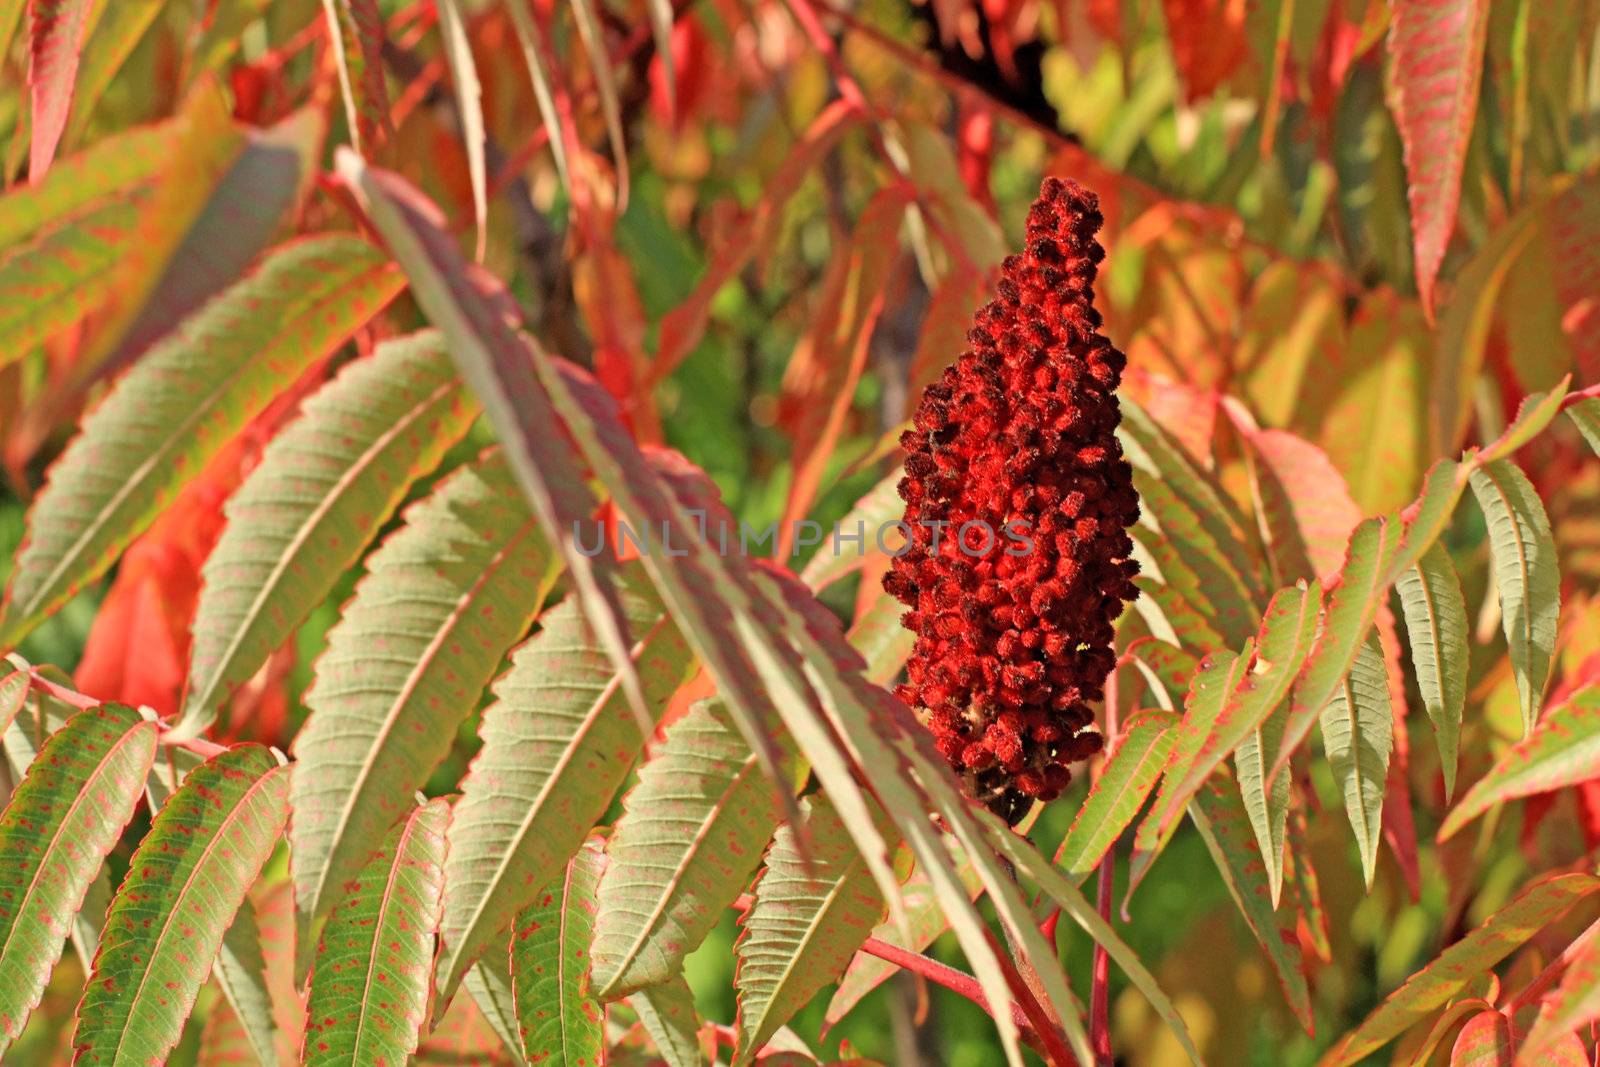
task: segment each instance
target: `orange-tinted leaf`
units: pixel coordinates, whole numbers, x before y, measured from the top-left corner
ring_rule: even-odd
[[[1472,1017],[1461,1030],[1453,1046],[1450,1061],[1451,1067],[1512,1067],[1513,1038],[1510,1023],[1506,1016],[1497,1011],[1489,1010]]]
[[[1432,308],[1435,281],[1455,224],[1463,164],[1476,110],[1488,21],[1489,0],[1395,0],[1389,45],[1392,107],[1405,149],[1418,285],[1425,307]]]

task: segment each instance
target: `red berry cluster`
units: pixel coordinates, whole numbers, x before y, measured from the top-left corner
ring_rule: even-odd
[[[1128,528],[1140,514],[1132,476],[1114,432],[1121,416],[1115,393],[1126,359],[1099,330],[1102,319],[1092,306],[1093,283],[1103,250],[1094,237],[1102,221],[1097,197],[1071,181],[1049,178],[1028,215],[1026,250],[1004,260],[998,298],[977,312],[968,350],[924,393],[902,444],[908,456],[900,486],[911,543],[885,577],[885,588],[910,608],[902,622],[917,635],[900,697],[922,716],[943,755],[964,777],[973,796],[1013,823],[1037,800],[1055,798],[1069,782],[1068,766],[1100,750],[1090,702],[1099,700],[1113,662],[1113,623],[1136,592]]]

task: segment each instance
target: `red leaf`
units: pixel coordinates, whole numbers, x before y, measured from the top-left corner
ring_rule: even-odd
[[[49,169],[68,117],[91,0],[29,0],[30,56],[29,81],[32,105],[29,180],[38,183]]]
[[[1417,286],[1425,308],[1432,315],[1435,282],[1455,224],[1464,159],[1476,109],[1488,20],[1488,0],[1394,0],[1389,48],[1391,55],[1391,105],[1403,142],[1412,220]]]
[[[1244,0],[1164,0],[1163,4],[1175,63],[1185,85],[1187,97],[1191,100],[1208,96],[1240,66],[1248,52],[1248,40],[1245,32],[1246,6]]]

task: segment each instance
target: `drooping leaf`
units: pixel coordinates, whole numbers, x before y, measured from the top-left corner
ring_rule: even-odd
[[[229,525],[205,563],[204,584],[196,612],[187,697],[179,732],[201,730],[324,598],[389,517],[413,481],[434,467],[470,424],[478,408],[464,389],[438,335],[430,333],[382,344],[372,358],[353,363],[306,403],[302,417],[270,442],[259,464],[225,506]]]
[[[509,969],[510,929],[501,932],[505,943],[493,945],[480,961],[468,969],[462,980],[461,989],[465,990],[486,1024],[499,1039],[504,1054],[519,1064],[525,1064],[518,1032],[512,980]],[[460,996],[451,1000],[451,1007],[435,1026],[435,1031],[444,1025],[449,1012],[459,1008]]]
[[[98,577],[233,434],[306,368],[338,346],[399,291],[400,278],[367,243],[343,236],[304,239],[283,247],[140,360],[84,422],[83,429],[52,468],[49,481],[30,509],[28,536],[11,577],[0,621],[0,647],[12,645],[86,582]]]
[[[680,972],[683,958],[714,928],[722,912],[746,886],[783,815],[757,761],[720,702],[708,700],[669,728],[663,741],[640,770],[639,785],[624,798],[624,812],[606,849],[610,859],[596,895],[599,907],[591,956],[591,979],[596,996],[607,1001],[666,980]]]
[[[698,1040],[699,1022],[690,988],[681,975],[665,983],[640,990],[630,996],[628,1000],[668,1067],[704,1067],[706,1059]]]
[[[1322,710],[1320,720],[1325,750],[1342,794],[1346,811],[1357,841],[1366,884],[1370,889],[1375,871],[1377,849],[1381,843],[1385,786],[1393,743],[1394,724],[1381,650],[1370,640],[1362,645],[1348,674]]]
[[[819,794],[803,803],[806,821],[801,830],[786,825],[778,828],[735,947],[738,1003],[735,1067],[750,1063],[779,1027],[784,1025],[825,985],[836,979],[885,913],[885,903],[833,807]],[[809,855],[802,854],[795,840],[802,833],[809,843]]]
[[[1600,954],[1595,927],[1591,926],[1567,951],[1569,960],[1556,989],[1550,995],[1528,1035],[1521,1053],[1527,1063],[1543,1063],[1554,1059],[1557,1047],[1576,1031],[1600,1017]]]
[[[1365,520],[1351,536],[1346,560],[1337,585],[1328,591],[1317,642],[1295,687],[1282,739],[1272,762],[1272,776],[1280,774],[1325,707],[1336,696],[1371,629],[1388,586],[1401,541],[1402,524],[1391,517]]]
[[[291,861],[303,923],[316,920],[335,903],[339,887],[356,872],[390,826],[413,806],[412,796],[448,751],[456,726],[473,708],[504,653],[528,628],[555,580],[556,570],[538,524],[521,498],[503,452],[493,450],[456,472],[406,512],[405,525],[370,556],[366,574],[333,630],[305,700],[312,714],[296,738]]]
[[[1600,688],[1585,688],[1548,711],[1531,733],[1502,754],[1493,767],[1470,788],[1445,819],[1438,832],[1441,842],[1493,807],[1515,799],[1578,784],[1600,776]]]
[[[1238,661],[1242,671],[1214,708],[1209,700],[1198,701],[1187,708],[1154,813],[1164,834],[1181,819],[1189,800],[1212,770],[1258,730],[1288,694],[1314,644],[1321,598],[1321,585],[1314,579],[1309,586],[1291,586],[1277,592],[1262,621],[1256,644],[1247,644]]]
[[[1502,620],[1517,685],[1525,735],[1531,732],[1538,720],[1556,637],[1560,598],[1559,563],[1547,515],[1536,491],[1521,470],[1508,460],[1496,460],[1472,471],[1470,484],[1488,523],[1495,585],[1499,595]]]
[[[1054,862],[1078,883],[1092,873],[1106,853],[1133,820],[1158,781],[1177,740],[1177,716],[1161,712],[1148,712],[1138,715],[1111,744],[1104,764],[1060,847]]]
[[[516,481],[550,540],[557,547],[589,621],[619,673],[624,692],[643,733],[650,725],[641,685],[629,655],[630,644],[605,556],[594,556],[578,549],[577,532],[594,511],[594,498],[580,477],[581,465],[565,435],[550,431],[561,424],[551,393],[555,372],[549,356],[508,324],[517,320],[515,305],[502,286],[488,274],[464,262],[438,208],[398,176],[369,167],[356,155],[342,149],[337,159],[340,174],[405,269],[421,308],[444,334],[464,379],[482,404],[503,445]]]
[[[605,1054],[605,1007],[591,995],[585,969],[599,905],[596,893],[608,861],[599,841],[592,841],[579,848],[555,879],[516,917],[510,955],[517,1020],[523,1053],[528,1062],[556,1067],[577,1067],[604,1062]]]
[[[301,1057],[302,1065],[404,1063],[416,1049],[425,1020],[431,980],[434,939],[440,912],[446,825],[450,817],[448,800],[436,799],[421,805],[394,827],[345,889],[323,928],[309,982],[307,1027]]]
[[[260,745],[240,745],[215,756],[194,771],[158,814],[130,862],[129,872],[113,900],[93,970],[80,1008],[73,1043],[77,1063],[116,1065],[163,1062],[176,1043],[227,928],[275,844],[287,817],[288,772]]]
[[[1258,835],[1236,789],[1224,771],[1206,782],[1188,809],[1234,901],[1270,961],[1286,1001],[1308,1033],[1312,1026],[1312,1011],[1303,959],[1296,930],[1297,912],[1293,898],[1278,903],[1254,845]]]
[[[1547,876],[1524,887],[1511,901],[1405,981],[1358,1026],[1345,1035],[1320,1061],[1321,1067],[1336,1067],[1357,1063],[1433,1011],[1528,940],[1544,926],[1565,914],[1572,906],[1600,889],[1600,878],[1582,872]]]
[[[31,91],[31,140],[29,156],[29,181],[37,184],[50,167],[70,110],[81,52],[91,12],[97,6],[90,0],[29,0],[29,63],[28,81]]]
[[[104,861],[132,814],[156,749],[156,726],[125,706],[105,705],[78,712],[46,742],[0,815],[0,1054],[9,1048],[38,1004],[76,914]],[[14,716],[20,705],[8,703]]]
[[[1281,900],[1284,881],[1284,858],[1291,793],[1290,775],[1284,774],[1272,777],[1267,760],[1279,744],[1288,709],[1285,705],[1275,711],[1250,735],[1241,742],[1234,754],[1235,771],[1242,799],[1267,875],[1271,901],[1275,909]]]
[[[262,1065],[271,1065],[277,1061],[279,1044],[283,1037],[279,1034],[273,1010],[255,905],[247,896],[225,932],[212,974],[226,999],[233,1029],[237,1031],[244,1044]]]
[[[1405,151],[1418,287],[1425,306],[1432,307],[1434,283],[1455,225],[1462,171],[1477,105],[1488,19],[1488,0],[1395,0],[1389,41],[1391,104]]]
[[[459,974],[561,870],[605,812],[645,742],[627,708],[616,673],[573,600],[568,600],[546,614],[539,633],[512,655],[512,668],[492,686],[498,700],[484,711],[480,731],[484,744],[462,784],[462,795],[450,828],[438,985],[447,996]],[[691,654],[644,578],[634,570],[621,593],[630,633],[638,641],[632,653],[650,706],[657,717],[691,665]]]
[[[1401,599],[1416,679],[1439,748],[1446,800],[1453,796],[1458,759],[1458,747],[1469,665],[1466,607],[1459,581],[1449,555],[1442,545],[1436,544],[1395,583]]]

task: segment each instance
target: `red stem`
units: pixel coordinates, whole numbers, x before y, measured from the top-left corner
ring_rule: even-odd
[[[1097,1067],[1109,1067],[1114,1061],[1111,1049],[1109,1030],[1109,955],[1104,946],[1096,942],[1093,954],[1089,1036]],[[1113,889],[1113,856],[1109,851],[1099,868],[1098,898],[1097,903],[1100,914],[1109,924],[1111,920]]]

